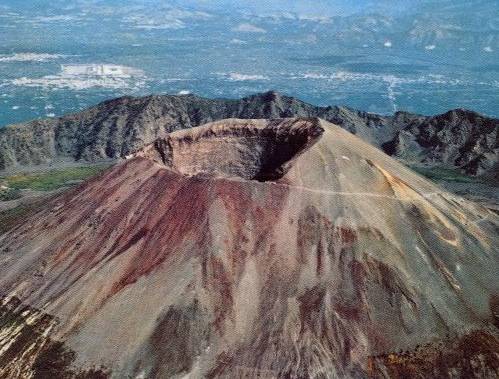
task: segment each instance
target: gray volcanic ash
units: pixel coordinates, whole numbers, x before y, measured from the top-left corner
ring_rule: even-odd
[[[0,237],[0,291],[5,298],[0,309],[0,376],[26,378],[58,363],[65,375],[159,378],[243,378],[274,377],[283,378],[440,377],[484,378],[499,375],[498,337],[499,317],[499,217],[489,210],[445,192],[374,147],[335,125],[316,119],[245,120],[229,119],[169,134],[97,177],[55,199],[31,219]]]

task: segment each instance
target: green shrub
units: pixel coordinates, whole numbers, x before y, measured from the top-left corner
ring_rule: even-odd
[[[99,173],[109,166],[107,165],[95,165],[91,166],[84,166],[50,170],[43,172],[17,174],[4,177],[0,177],[0,183],[4,183],[5,186],[14,189],[28,189],[46,191],[53,190],[65,186],[71,185],[89,178]]]
[[[7,188],[0,188],[0,201],[8,201],[17,199],[21,197],[21,193],[20,189],[12,188]]]
[[[455,169],[446,168],[440,167],[429,167],[413,166],[412,169],[418,173],[432,180],[438,181],[440,180],[450,182],[469,183],[476,182],[479,180],[474,177],[466,175]]]

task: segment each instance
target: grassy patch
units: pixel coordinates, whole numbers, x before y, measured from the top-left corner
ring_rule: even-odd
[[[464,183],[475,183],[480,181],[476,178],[462,173],[457,170],[447,168],[437,167],[430,167],[412,166],[411,168],[418,173],[432,180],[437,181],[442,181]]]
[[[46,191],[54,190],[61,187],[71,185],[89,178],[99,173],[110,166],[108,165],[95,165],[91,166],[71,167],[69,168],[49,170],[44,172],[26,173],[0,177],[0,183],[9,188],[15,190],[24,189],[28,189]]]
[[[17,199],[21,197],[22,195],[20,190],[6,187],[0,187],[0,201],[8,201]]]

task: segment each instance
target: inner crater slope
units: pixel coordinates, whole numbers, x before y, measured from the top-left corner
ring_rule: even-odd
[[[191,176],[198,175],[209,177],[237,177],[242,179],[264,181],[276,180],[282,177],[289,169],[296,158],[316,142],[324,131],[318,119],[302,120],[293,119],[268,121],[264,120],[244,120],[230,119],[187,130],[179,131],[157,140],[137,155],[152,158],[169,168],[182,174]]]

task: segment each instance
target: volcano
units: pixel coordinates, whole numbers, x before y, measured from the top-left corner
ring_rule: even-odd
[[[31,218],[0,237],[0,377],[183,378],[483,378],[499,376],[499,216],[485,208],[448,193],[347,131],[318,118],[304,119],[250,120],[229,119],[167,134],[97,177],[55,198]]]

